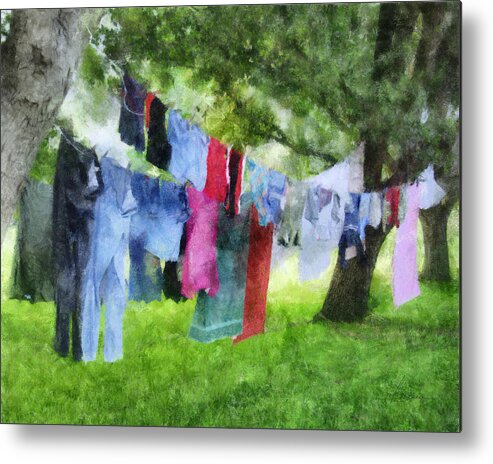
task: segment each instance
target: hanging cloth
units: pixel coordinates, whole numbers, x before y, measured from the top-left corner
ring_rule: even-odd
[[[250,158],[247,159],[248,176],[254,203],[259,215],[259,222],[261,226],[266,226],[269,222],[277,226],[280,222],[284,206],[284,198],[286,187],[286,176],[274,170],[269,169],[258,164]]]
[[[340,267],[345,270],[348,266],[347,259],[349,259],[346,253],[350,247],[355,247],[357,257],[360,262],[364,261],[364,252],[362,243],[360,237],[359,208],[360,202],[360,194],[351,193],[351,203],[346,205],[345,219],[344,221],[343,232],[340,239],[338,247],[339,247],[338,261]]]
[[[365,229],[369,223],[370,219],[370,213],[371,193],[362,193],[360,197],[359,212],[359,232],[360,238],[363,242],[366,236]]]
[[[304,281],[316,279],[327,269],[330,263],[330,254],[333,249],[337,248],[343,231],[346,204],[351,201],[348,190],[350,167],[347,162],[342,162],[314,177],[307,181],[309,188],[305,203],[302,221],[301,238],[301,248],[299,258],[299,280]],[[321,189],[332,192],[331,199],[328,204],[320,201],[328,197]],[[314,212],[318,209],[318,213]]]
[[[84,361],[94,361],[97,356],[101,298],[106,306],[105,316],[104,359],[108,362],[112,362],[123,357],[122,338],[122,323],[126,300],[126,283],[124,275],[125,259],[128,250],[130,221],[137,208],[137,204],[132,194],[130,185],[131,173],[106,155],[101,161],[101,167],[104,189],[95,204],[95,225],[91,243],[89,260],[84,275],[82,289],[83,300],[82,313],[82,349]]]
[[[268,185],[266,201],[266,206],[268,213],[268,221],[273,223],[276,227],[280,224],[282,217],[285,204],[285,197],[287,184],[285,175],[269,168],[268,175]]]
[[[385,201],[388,206],[388,214],[385,219],[386,219],[386,225],[392,227],[390,226],[395,226],[398,228],[400,224],[399,217],[399,208],[400,194],[400,190],[399,186],[394,186],[386,189],[385,196]]]
[[[19,212],[19,217],[14,255],[14,263],[12,277],[12,286],[10,290],[10,298],[17,299],[26,299],[33,303],[43,301],[53,301],[55,292],[54,286],[53,263],[52,219],[53,197],[53,187],[49,184],[28,178],[20,199]]]
[[[161,299],[161,292],[163,285],[163,277],[160,260],[169,261],[177,261],[180,253],[180,243],[183,231],[183,224],[188,220],[190,213],[186,192],[184,187],[171,182],[160,181],[154,178],[150,178],[140,173],[133,173],[131,181],[132,192],[138,204],[137,212],[132,216],[130,231],[130,269],[129,298],[138,301],[143,300],[147,302]]]
[[[153,99],[154,101],[155,95],[151,92],[149,92],[145,100],[145,120],[146,128],[149,128],[150,118],[151,118],[150,113],[151,106]]]
[[[81,312],[82,308],[81,293],[82,280],[89,258],[91,239],[94,228],[94,211],[95,203],[103,188],[103,182],[98,159],[95,152],[84,147],[62,131],[59,147],[53,192],[53,252],[55,275],[55,301],[56,305],[55,350],[62,356],[67,356],[69,352],[70,336],[70,327],[72,338],[72,355],[75,360],[82,359],[81,332]]]
[[[200,342],[207,343],[223,338],[236,336],[242,333],[247,270],[249,250],[250,219],[252,200],[251,193],[244,193],[241,197],[240,215],[229,217],[225,209],[220,207],[217,243],[217,259],[220,288],[214,297],[209,296],[203,291],[199,292],[192,323],[189,333],[189,337]]]
[[[229,186],[225,206],[229,216],[231,217],[235,215],[239,214],[240,200],[242,189],[243,166],[244,162],[244,156],[235,149],[231,149],[229,155],[228,168]]]
[[[146,156],[146,160],[160,169],[167,170],[172,156],[171,146],[168,142],[165,125],[166,107],[159,98],[155,97],[151,100],[149,111],[148,140]]]
[[[407,192],[407,210],[405,218],[401,225],[397,231],[392,265],[393,271],[393,298],[395,306],[399,306],[416,297],[420,294],[418,279],[417,252],[417,225],[419,213],[419,204],[420,190],[417,184],[413,184],[405,187]]]
[[[288,178],[287,182],[286,203],[283,213],[282,220],[277,236],[278,244],[285,247],[299,246],[301,243],[301,227],[303,211],[307,193],[307,184],[304,182],[296,181],[292,181]]]
[[[269,173],[267,168],[257,163],[250,158],[247,158],[247,163],[248,177],[253,198],[253,202],[258,213],[259,223],[262,226],[266,226],[269,221],[269,212],[267,208],[267,199],[269,184]]]
[[[204,192],[200,192],[192,187],[188,187],[187,191],[189,204],[192,211],[190,218],[186,224],[186,246],[183,264],[182,287],[182,294],[188,298],[193,298],[197,291],[204,290],[212,297],[216,294],[219,288],[219,281],[216,257],[216,243],[218,222],[219,202],[208,197]]]
[[[207,162],[207,177],[204,191],[210,198],[220,202],[224,202],[228,191],[227,160],[227,147],[219,142],[216,138],[211,137],[208,149]]]
[[[372,192],[370,195],[370,206],[369,219],[369,223],[373,228],[377,228],[381,225],[382,219],[382,196],[383,198],[382,192]]]
[[[172,148],[172,153],[171,160],[169,164],[169,171],[180,183],[184,184],[188,181],[192,183],[195,189],[199,191],[203,190],[206,182],[207,174],[207,161],[209,138],[198,126],[190,124],[187,120],[181,117],[178,112],[171,110],[169,115],[168,124],[168,138]]]
[[[244,305],[243,326],[242,334],[234,339],[235,344],[250,337],[264,332],[264,328],[266,313],[266,307],[267,295],[270,273],[270,266],[272,250],[273,234],[273,224],[271,223],[264,227],[259,224],[259,215],[255,205],[252,205],[251,214],[251,223],[250,227],[248,259],[246,285]]]
[[[136,151],[141,152],[145,151],[144,118],[144,107],[147,94],[144,88],[133,79],[126,73],[123,75],[122,96],[122,100],[119,124],[119,129],[121,141],[131,146],[135,147]]]
[[[178,261],[166,261],[163,271],[163,293],[165,298],[170,299],[177,303],[187,300],[181,293],[182,282],[181,279],[181,273],[186,245],[186,233],[183,232],[180,243],[180,251]]]
[[[446,193],[440,185],[436,181],[434,175],[434,169],[431,164],[420,174],[418,179],[420,187],[420,192],[419,205],[420,209],[428,209],[438,204],[442,200]]]

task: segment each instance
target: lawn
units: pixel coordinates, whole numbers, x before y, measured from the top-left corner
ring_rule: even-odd
[[[76,364],[69,358],[60,358],[52,349],[55,309],[53,303],[31,303],[7,299],[15,229],[10,229],[2,250],[2,423],[55,423],[205,427],[248,427],[367,430],[459,431],[459,354],[458,213],[454,210],[450,220],[450,251],[454,282],[444,285],[421,284],[422,296],[396,309],[392,303],[390,272],[394,233],[390,234],[380,255],[371,290],[372,315],[361,324],[309,323],[321,306],[335,262],[319,281],[301,284],[296,279],[296,256],[292,256],[272,274],[268,297],[266,333],[233,346],[230,339],[204,345],[186,338],[194,307],[194,301],[178,304],[169,301],[147,304],[129,303],[124,318],[124,359],[113,364],[103,363],[101,346],[97,362]],[[420,235],[419,260],[423,259]]]

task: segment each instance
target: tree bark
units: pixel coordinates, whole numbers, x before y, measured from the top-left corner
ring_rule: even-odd
[[[83,9],[30,9],[13,11],[9,36],[2,45],[1,82],[2,87],[1,106],[1,239],[3,243],[6,228],[11,220],[25,180],[33,163],[39,146],[52,124],[68,90],[73,72],[76,67],[88,38],[88,32],[83,25],[83,19],[99,17],[103,10],[92,10],[89,14]]]
[[[424,281],[443,282],[449,282],[451,279],[448,243],[448,221],[452,210],[458,199],[457,192],[450,192],[443,202],[427,210],[420,210],[419,218],[422,226],[424,242],[425,261],[423,270],[420,275],[420,280]]]
[[[379,252],[388,232],[383,230],[382,226],[374,230],[371,226],[366,228],[366,258],[365,262],[361,263],[355,257],[348,262],[348,267],[345,271],[337,264],[331,282],[329,290],[320,313],[315,317],[314,321],[328,320],[340,322],[350,322],[362,320],[368,314],[370,309],[368,303],[372,278]]]
[[[368,226],[365,231],[366,237],[366,260],[362,262],[355,258],[351,259],[346,270],[336,266],[326,298],[321,311],[315,316],[314,320],[344,321],[349,322],[363,319],[369,312],[369,295],[372,278],[378,254],[388,232],[381,227],[376,230]],[[393,3],[383,3],[380,7],[378,29],[375,46],[372,79],[377,84],[388,76],[389,66],[385,63],[384,56],[391,51],[394,35],[398,32],[401,38],[410,33],[408,24],[405,31],[400,31],[398,24],[403,23],[397,20],[399,16],[399,4]],[[381,188],[382,170],[387,153],[386,133],[369,126],[362,134],[365,144],[364,169],[364,183],[367,191],[377,190]]]
[[[455,201],[446,201],[426,210],[420,210],[419,216],[423,232],[425,252],[425,262],[423,270],[420,276],[421,280],[429,281],[446,282],[451,280],[447,234],[447,230],[448,220]]]

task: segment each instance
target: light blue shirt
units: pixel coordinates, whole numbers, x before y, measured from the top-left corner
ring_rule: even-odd
[[[185,188],[177,184],[147,177],[140,173],[134,173],[132,177],[132,192],[139,205],[137,213],[132,217],[131,228],[131,237],[143,236],[145,249],[154,255],[166,261],[177,261],[179,256],[180,242],[183,231],[183,224],[188,220],[190,213]]]
[[[207,163],[208,147],[210,139],[200,128],[195,125],[191,125],[187,120],[182,118],[176,111],[171,109],[168,122],[168,140],[172,147],[172,154],[169,167],[169,171],[180,183],[184,184],[187,180],[191,182],[196,190],[201,191],[204,189],[207,176]]]

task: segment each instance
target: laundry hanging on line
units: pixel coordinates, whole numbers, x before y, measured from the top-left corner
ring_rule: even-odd
[[[167,137],[165,125],[165,120],[167,108],[158,97],[151,94],[152,98],[148,96],[146,100],[146,124],[148,128],[148,139],[146,155],[146,160],[155,166],[164,170],[168,169],[172,154],[171,147]]]
[[[55,296],[55,278],[53,270],[53,232],[52,228],[53,204],[53,185],[32,179],[27,179],[25,187],[21,195],[19,206],[19,216],[16,240],[14,251],[14,260],[10,298],[30,301],[32,303],[43,301],[53,301]]]
[[[155,299],[161,300],[161,290],[163,286],[163,275],[159,260],[168,261],[178,261],[180,252],[180,244],[184,225],[190,215],[187,196],[184,187],[174,183],[148,177],[140,173],[134,173],[131,180],[132,192],[138,203],[137,213],[132,216],[130,231],[130,299],[149,302]]]
[[[208,197],[204,192],[200,192],[192,187],[187,187],[187,193],[191,214],[186,224],[186,248],[183,262],[182,293],[186,298],[193,298],[196,292],[203,290],[211,296],[215,295],[219,288],[219,281],[216,257],[216,242],[220,202]]]
[[[53,250],[55,281],[56,320],[54,348],[62,356],[67,356],[72,345],[72,355],[75,360],[82,360],[81,329],[81,313],[82,309],[81,290],[83,276],[89,257],[94,225],[94,209],[96,201],[103,188],[103,184],[99,161],[95,152],[76,142],[70,135],[63,132],[60,141],[53,191]]]
[[[318,279],[330,264],[330,252],[337,247],[343,230],[345,213],[345,206],[349,201],[349,187],[350,165],[346,162],[342,162],[312,178],[307,181],[309,187],[305,203],[302,220],[301,239],[301,246],[298,267],[300,281],[304,281]],[[326,203],[321,201],[322,189],[332,192],[330,202]]]
[[[66,267],[57,273],[57,349],[62,354],[68,351],[67,313],[73,320],[73,357],[93,360],[97,349],[96,322],[99,312],[99,296],[117,295],[107,315],[108,338],[105,342],[105,359],[110,362],[121,357],[121,318],[126,304],[122,254],[130,251],[130,296],[148,301],[161,298],[166,270],[171,274],[175,293],[181,279],[181,292],[190,298],[199,293],[190,336],[202,341],[209,341],[226,336],[235,337],[235,343],[264,331],[266,304],[274,231],[279,233],[290,226],[289,206],[290,181],[282,174],[258,164],[235,149],[227,147],[184,119],[174,109],[170,112],[168,127],[169,142],[165,128],[165,105],[154,95],[144,94],[143,88],[126,75],[119,127],[122,139],[142,152],[141,136],[145,125],[148,129],[147,157],[159,167],[167,167],[179,184],[153,179],[139,173],[129,174],[131,188],[126,191],[135,198],[131,220],[125,212],[125,197],[116,186],[119,168],[103,158],[101,175],[95,154],[68,137],[64,137],[78,153],[79,173],[87,171],[76,187],[83,198],[78,206],[85,221],[80,242],[69,251]],[[443,198],[430,167],[425,171],[414,190],[408,186],[391,186],[382,192],[363,192],[362,157],[364,145],[360,145],[348,159],[307,182],[308,190],[301,214],[292,216],[293,223],[301,223],[300,280],[316,278],[328,267],[331,249],[339,247],[339,264],[345,268],[348,258],[347,249],[354,247],[360,260],[364,259],[365,227],[383,225],[415,229],[416,201],[426,199],[428,208]],[[106,229],[99,211],[109,198],[128,227],[128,238],[124,232],[105,247],[98,231]],[[221,304],[232,304],[226,275],[236,268],[242,280],[241,263],[245,266],[244,291],[236,292],[243,304],[241,315],[238,300],[233,304],[237,312],[228,315],[220,311]],[[399,293],[402,270],[399,257],[416,242],[415,235],[398,231],[394,260],[395,296]],[[217,230],[229,222],[244,230],[248,222],[247,254],[242,259],[226,231],[218,241]],[[75,277],[78,295],[62,284],[68,275]],[[403,297],[395,297],[396,306],[420,293],[419,287]],[[64,310],[64,291],[73,303],[73,310]],[[64,242],[73,243],[70,228],[66,227]],[[183,258],[183,269],[179,280],[180,247]],[[244,177],[245,165],[250,192],[246,192]],[[60,144],[59,163],[63,162],[64,147]],[[100,248],[98,260],[89,253]],[[72,186],[65,182],[64,186],[69,194]],[[242,289],[241,281],[233,281],[236,287]],[[296,244],[289,237],[284,243]],[[164,261],[164,273],[159,261]],[[150,276],[152,285],[145,281]]]
[[[89,257],[82,283],[82,305],[81,320],[82,360],[91,362],[97,358],[101,298],[106,306],[104,330],[104,359],[112,363],[123,356],[122,337],[122,322],[126,301],[127,288],[124,273],[124,262],[128,249],[131,216],[137,211],[138,205],[131,191],[131,173],[106,155],[101,161],[101,170],[103,182],[102,192],[96,201],[94,213],[95,225],[91,240]]]
[[[202,291],[199,293],[189,333],[189,337],[200,342],[207,343],[220,339],[240,335],[243,329],[243,320],[248,260],[252,197],[251,192],[242,194],[239,214],[231,217],[224,208],[220,208],[217,241],[217,261],[219,281],[219,289],[214,298]]]
[[[145,100],[147,93],[145,89],[135,80],[125,73],[122,80],[123,85],[122,92],[122,101],[119,124],[119,129],[121,141],[135,148],[137,152],[144,152],[145,148],[144,119],[144,112]]]
[[[399,306],[419,296],[420,292],[418,277],[417,254],[417,226],[419,210],[420,187],[416,183],[401,187],[406,190],[407,206],[406,214],[397,231],[392,264],[393,276],[392,280],[393,288],[393,298],[395,306]]]

